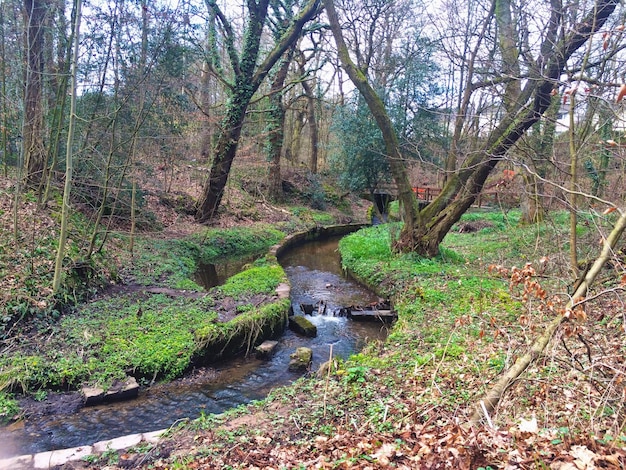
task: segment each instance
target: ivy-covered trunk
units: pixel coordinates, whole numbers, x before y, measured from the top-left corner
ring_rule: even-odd
[[[263,61],[257,66],[260,48],[260,41],[267,18],[269,0],[261,0],[257,2],[248,2],[249,17],[240,55],[235,48],[235,39],[232,29],[215,0],[207,0],[208,8],[215,12],[227,34],[226,47],[235,79],[230,88],[231,92],[226,108],[226,114],[220,126],[220,131],[215,145],[214,158],[209,176],[197,205],[195,217],[198,222],[206,222],[215,217],[220,206],[232,164],[235,157],[247,108],[252,97],[269,72],[289,48],[294,44],[301,33],[303,26],[318,13],[319,0],[309,0],[298,15],[276,42]],[[219,74],[220,70],[214,67],[212,72]],[[221,78],[228,83],[227,78]]]
[[[221,129],[215,147],[213,164],[203,190],[203,196],[198,202],[196,218],[199,222],[205,222],[215,217],[220,206],[232,164],[236,154],[247,107],[253,93],[246,90],[236,90],[234,95],[229,101],[227,108],[227,114],[222,122]]]

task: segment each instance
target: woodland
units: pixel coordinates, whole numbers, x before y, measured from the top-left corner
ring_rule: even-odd
[[[344,265],[362,282],[395,303],[400,317],[386,344],[375,344],[346,363],[331,363],[325,376],[304,379],[259,403],[220,417],[205,416],[176,431],[158,446],[91,459],[66,468],[332,468],[623,468],[626,419],[623,292],[626,281],[622,235],[626,225],[625,9],[618,0],[440,0],[278,0],[150,2],[146,0],[4,0],[0,2],[0,234],[0,416],[5,422],[21,418],[15,394],[40,395],[74,388],[83,380],[110,382],[117,372],[95,370],[87,363],[51,379],[35,354],[21,356],[24,338],[53,338],[76,307],[109,286],[145,276],[177,289],[194,288],[185,277],[199,258],[232,254],[237,244],[265,248],[289,233],[321,225],[388,219],[392,221],[347,238],[340,246]],[[177,361],[142,372],[149,378],[174,379],[186,369]],[[275,266],[259,266],[270,284],[282,278]],[[393,204],[372,204],[386,194]],[[295,399],[300,411],[284,410]],[[96,341],[84,330],[86,345]],[[167,264],[178,255],[178,268]]]

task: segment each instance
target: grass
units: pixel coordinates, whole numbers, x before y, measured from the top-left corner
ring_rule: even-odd
[[[268,398],[231,417],[204,417],[184,428],[160,445],[176,449],[175,455],[159,463],[165,465],[183,454],[190,468],[207,463],[225,468],[244,468],[251,463],[296,469],[301,464],[335,468],[370,465],[415,468],[447,462],[453,467],[498,468],[518,457],[540,468],[568,454],[572,446],[587,447],[599,455],[619,455],[626,439],[623,432],[623,397],[611,384],[620,377],[624,366],[617,363],[590,378],[585,372],[591,364],[571,365],[574,357],[584,362],[586,354],[599,358],[624,349],[618,327],[621,307],[613,324],[605,304],[589,305],[589,321],[576,325],[576,334],[564,332],[510,389],[492,419],[496,427],[480,426],[468,432],[460,426],[473,411],[473,404],[528,346],[554,314],[540,308],[541,299],[524,299],[518,285],[511,287],[508,279],[488,269],[489,265],[522,266],[528,261],[542,267],[540,281],[551,294],[560,295],[569,282],[567,260],[566,215],[558,214],[542,226],[518,226],[519,212],[467,214],[460,223],[482,221],[484,228],[474,233],[451,232],[445,240],[440,258],[425,260],[411,254],[392,254],[388,243],[398,229],[392,226],[372,227],[346,237],[339,243],[344,266],[384,295],[391,295],[400,317],[384,343],[372,343],[362,352],[345,361],[336,361],[331,373],[320,378],[307,378],[272,392]],[[589,241],[598,235],[593,226],[611,222],[589,214],[590,225],[582,223],[581,238]],[[520,422],[536,416],[539,431],[529,433],[520,429]],[[582,246],[591,258],[598,244]],[[606,388],[600,386],[599,376],[606,378]]]
[[[137,251],[138,255],[132,260],[132,264],[126,267],[121,274],[127,279],[131,279],[135,283],[146,286],[159,284],[175,288],[190,288],[194,290],[202,290],[198,285],[189,284],[190,278],[197,269],[198,263],[209,263],[222,258],[261,253],[279,241],[284,237],[284,233],[268,226],[257,226],[253,227],[238,227],[226,230],[210,229],[183,239],[168,239],[164,240],[144,239],[139,241]]]
[[[229,296],[237,303],[237,313],[249,318],[254,325],[264,325],[269,318],[274,323],[278,315],[286,311],[288,307],[272,298],[273,290],[286,279],[283,270],[275,263],[261,258],[255,265],[232,277],[222,286],[212,290],[208,295],[195,297],[145,293],[140,289],[79,305],[55,321],[41,322],[41,332],[16,338],[12,353],[0,356],[0,390],[14,390],[33,393],[41,389],[75,389],[84,383],[97,384],[105,387],[129,374],[147,383],[157,379],[169,380],[181,375],[199,357],[209,361],[211,341],[217,341],[221,344],[239,335],[243,324],[240,318],[227,323],[219,323],[216,305]],[[282,238],[283,233],[268,227],[257,227],[226,230],[211,230],[183,239],[173,240],[139,241],[138,256],[119,273],[131,284],[150,287],[161,286],[189,291],[202,290],[191,278],[199,262],[208,262],[217,258],[265,250]],[[260,304],[250,304],[247,299],[256,294],[267,296]],[[238,348],[236,341],[231,344],[233,352]]]

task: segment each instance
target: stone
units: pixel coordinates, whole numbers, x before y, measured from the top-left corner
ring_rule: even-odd
[[[71,461],[75,461],[80,460],[87,456],[92,454],[92,446],[82,446],[78,447],[38,453],[34,455],[34,462],[33,467],[36,469],[46,469],[53,468],[57,466],[61,466]]]
[[[278,345],[278,341],[266,340],[255,348],[256,357],[260,359],[267,359],[271,357],[274,353]]]
[[[280,283],[277,287],[275,291],[278,296],[279,299],[289,298],[290,294],[290,287],[288,284],[284,283]]]
[[[81,391],[86,406],[90,406],[109,401],[116,401],[137,398],[139,391],[139,385],[134,377],[127,377],[126,380],[114,383],[109,390],[106,391],[99,387],[92,387],[84,386]]]
[[[161,429],[163,430],[152,431],[154,432],[143,433],[142,437],[145,442],[153,444],[156,444],[161,438],[168,430],[169,429]]]
[[[118,450],[127,449],[131,447],[135,446],[141,442],[143,438],[143,434],[132,434],[104,441],[100,441],[92,445],[94,453],[102,453],[108,450]]]
[[[114,401],[132,399],[137,397],[139,392],[139,385],[134,377],[129,377],[124,381],[115,383],[105,394],[104,399],[106,401]]]
[[[104,389],[97,387],[90,387],[84,386],[81,391],[84,398],[85,405],[90,406],[95,405],[101,403],[104,399],[105,392]]]
[[[312,352],[311,348],[303,347],[298,347],[295,352],[290,355],[291,360],[289,364],[289,370],[294,371],[303,371],[308,369],[312,361]]]
[[[313,324],[307,319],[303,316],[295,315],[289,318],[289,328],[293,331],[304,336],[309,337],[317,337],[317,327]]]
[[[0,460],[0,470],[22,470],[31,469],[33,465],[32,462],[34,458],[30,455],[22,455],[11,458]]]

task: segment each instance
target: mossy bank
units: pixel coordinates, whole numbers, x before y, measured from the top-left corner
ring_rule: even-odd
[[[44,318],[31,329],[13,340],[11,353],[0,358],[0,416],[6,420],[14,417],[18,411],[7,392],[27,393],[44,398],[48,390],[74,390],[83,384],[95,384],[106,387],[130,374],[144,384],[163,379],[168,380],[179,376],[192,366],[206,363],[250,349],[264,339],[277,335],[284,329],[290,300],[275,292],[278,286],[287,282],[284,272],[274,257],[261,255],[284,237],[284,233],[267,226],[223,230],[210,229],[182,239],[168,240],[141,240],[137,243],[135,255],[122,264],[117,277],[118,281],[87,302],[77,304],[54,321]],[[206,291],[193,280],[199,263],[215,263],[225,257],[248,255],[252,253],[261,256],[222,285]]]

